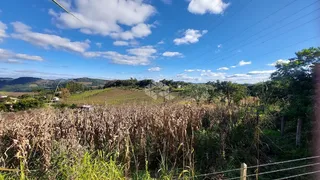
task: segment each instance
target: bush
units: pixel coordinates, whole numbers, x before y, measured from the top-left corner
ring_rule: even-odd
[[[24,99],[20,99],[17,103],[13,104],[13,109],[18,110],[18,111],[21,110],[25,110],[33,108],[38,108],[43,107],[44,103],[44,102],[41,101],[33,98],[28,98]]]

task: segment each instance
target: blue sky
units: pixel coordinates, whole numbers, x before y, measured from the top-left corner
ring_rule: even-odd
[[[274,66],[275,62],[286,63],[288,58],[294,57],[294,52],[308,47],[320,45],[319,29],[320,15],[320,5],[318,0],[176,0],[59,0],[75,17],[65,12],[49,0],[33,0],[29,1],[12,0],[0,2],[0,77],[34,76],[53,79],[58,78],[90,77],[108,79],[123,79],[133,77],[138,79],[151,78],[156,80],[163,79],[170,79],[197,82],[213,81],[218,79],[244,83],[252,83],[267,80],[270,74],[275,70]]]

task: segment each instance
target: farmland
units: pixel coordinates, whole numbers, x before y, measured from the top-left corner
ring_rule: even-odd
[[[81,83],[69,82],[64,86],[59,88],[59,93],[45,90],[32,97],[28,96],[10,104],[4,104],[6,112],[0,112],[0,179],[143,179],[147,180],[156,179],[234,179],[240,176],[239,166],[244,162],[250,167],[247,171],[250,176],[265,180],[289,177],[299,174],[305,174],[300,179],[311,179],[306,173],[311,170],[312,161],[305,158],[313,155],[310,147],[312,143],[313,109],[313,98],[316,94],[314,88],[313,79],[320,77],[314,70],[320,69],[320,65],[310,64],[318,59],[303,61],[304,57],[318,57],[320,49],[310,48],[297,53],[298,57],[287,64],[279,64],[270,81],[250,85],[223,81],[208,82],[203,84],[177,82],[164,80],[152,89],[148,83],[157,84],[151,80],[141,80],[133,79],[108,81],[103,89],[85,89]],[[154,100],[143,91],[143,86],[166,97],[166,92],[174,91],[174,100],[164,101],[162,97]],[[43,102],[49,100],[43,96],[47,94],[58,96],[63,100],[54,105],[43,106]],[[61,106],[65,104],[94,104],[93,109],[82,109],[75,106]],[[303,162],[292,161],[287,165],[275,162],[302,158]],[[272,164],[272,166],[259,167],[262,164]],[[280,169],[287,172],[275,173]],[[307,65],[310,69],[306,70]]]
[[[108,89],[96,90],[86,91],[82,93],[72,95],[65,100],[65,103],[72,104],[82,104],[103,105],[107,104],[111,105],[114,105],[132,103],[136,103],[155,102],[159,102],[159,100],[155,100],[145,94],[143,90],[132,89],[110,88],[106,88]]]

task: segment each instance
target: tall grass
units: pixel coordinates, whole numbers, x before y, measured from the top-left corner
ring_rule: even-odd
[[[210,107],[193,106],[189,105],[165,104],[167,105],[137,105],[96,107],[93,111],[84,111],[68,109],[61,110],[53,109],[42,109],[25,112],[9,113],[0,116],[0,167],[15,168],[21,167],[20,160],[22,159],[25,175],[39,177],[45,174],[49,177],[64,177],[68,179],[119,179],[131,177],[138,179],[149,179],[154,178],[165,179],[193,177],[197,171],[202,172],[213,171],[229,166],[229,155],[237,155],[230,148],[249,146],[247,154],[252,153],[251,141],[247,142],[235,134],[239,131],[247,131],[250,139],[249,129],[254,125],[254,113],[235,107],[220,106]],[[234,144],[234,140],[241,142]]]

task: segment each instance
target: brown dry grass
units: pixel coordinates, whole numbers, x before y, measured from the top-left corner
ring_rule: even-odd
[[[25,94],[30,95],[34,95],[37,93],[31,92],[12,92],[0,91],[0,95],[11,96],[17,97],[23,95],[27,95]]]
[[[151,166],[157,158],[161,158],[160,155],[164,155],[173,160],[183,156],[184,160],[184,165],[191,165],[192,161],[192,156],[193,131],[199,128],[201,124],[201,119],[205,111],[202,107],[197,107],[170,105],[168,106],[163,105],[141,106],[133,106],[111,107],[100,107],[92,111],[42,109],[15,114],[11,113],[0,116],[0,166],[5,167],[17,167],[19,163],[17,157],[22,157],[29,169],[37,168],[46,169],[50,167],[51,157],[55,144],[59,144],[59,148],[67,150],[71,152],[80,152],[88,150],[102,150],[108,152],[116,152],[120,154],[120,159],[126,163],[128,170],[132,164],[137,168],[143,167],[147,159]]]
[[[168,104],[136,105],[135,104],[123,106],[103,106],[95,108],[93,111],[85,111],[66,109],[62,110],[54,109],[39,109],[31,111],[15,113],[8,113],[0,115],[0,167],[13,168],[18,168],[21,160],[23,161],[26,169],[35,170],[40,170],[44,172],[53,168],[52,158],[55,154],[64,153],[74,155],[74,154],[83,155],[84,152],[93,152],[102,151],[108,154],[117,154],[118,160],[125,168],[126,175],[130,174],[131,170],[137,171],[143,169],[147,166],[151,170],[157,170],[163,161],[173,168],[194,169],[195,161],[196,134],[198,130],[206,126],[216,126],[220,128],[217,132],[220,136],[221,147],[219,151],[221,156],[224,156],[226,147],[225,143],[230,129],[240,123],[252,122],[254,113],[246,113],[241,121],[239,118],[241,113],[238,107],[216,106],[196,106],[190,105]],[[208,122],[203,121],[206,117]]]

